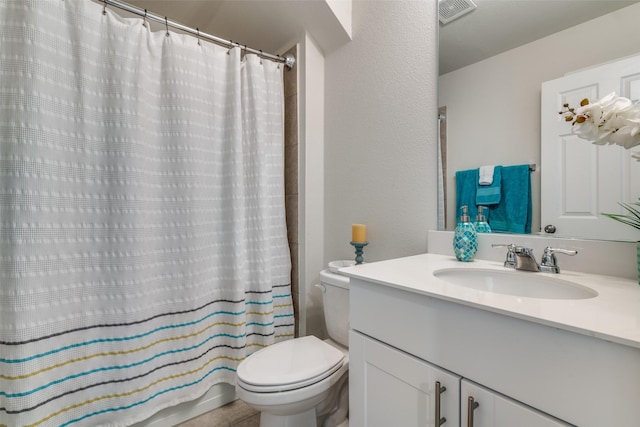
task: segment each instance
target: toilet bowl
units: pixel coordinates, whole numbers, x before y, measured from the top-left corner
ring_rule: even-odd
[[[344,426],[348,408],[348,326],[348,289],[349,281],[347,277],[325,270],[320,273],[321,283],[318,287],[322,288],[325,321],[330,338],[323,341],[313,336],[307,336],[281,342],[257,351],[240,363],[237,370],[236,387],[236,396],[261,412],[260,427],[318,427],[318,419],[325,426],[330,427],[338,425]]]

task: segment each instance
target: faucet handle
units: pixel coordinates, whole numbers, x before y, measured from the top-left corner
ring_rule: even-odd
[[[506,259],[504,263],[504,267],[516,269],[516,256],[515,252],[517,248],[515,244],[511,243],[512,244],[492,244],[491,246],[495,248],[502,247],[506,247],[507,249]]]
[[[579,251],[559,248],[553,248],[549,246],[547,246],[544,250],[544,254],[549,254],[560,253],[572,256],[577,254],[578,252]]]
[[[555,255],[557,253],[573,256],[579,253],[575,250],[570,250],[558,248],[554,248],[547,246],[544,250],[540,266],[540,270],[544,272],[558,273],[560,272]]]
[[[507,247],[510,251],[515,249],[516,245],[512,243],[508,244],[492,244],[491,246],[495,248],[503,247]]]

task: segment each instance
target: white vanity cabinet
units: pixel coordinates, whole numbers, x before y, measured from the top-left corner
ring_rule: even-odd
[[[639,427],[640,421],[640,349],[566,329],[504,314],[482,303],[459,300],[462,291],[439,285],[421,287],[430,280],[429,261],[433,256],[428,255],[371,264],[366,267],[348,270],[350,281],[350,422],[351,427],[435,425],[435,381],[439,380],[447,389],[441,396],[441,415],[447,419],[443,426],[467,426],[467,399],[470,393],[480,405],[475,412],[475,427],[539,427],[562,426],[599,427]],[[558,307],[577,311],[585,302],[529,302],[512,297],[514,304],[535,304],[540,312]],[[586,318],[618,316],[615,311],[596,312],[587,312]],[[458,415],[450,408],[452,404],[457,407]],[[467,291],[475,296],[478,292]]]
[[[350,405],[350,426],[383,427],[393,426],[412,427],[462,426],[473,427],[568,427],[569,425],[544,414],[415,357],[356,332],[350,333],[350,388],[352,395]]]

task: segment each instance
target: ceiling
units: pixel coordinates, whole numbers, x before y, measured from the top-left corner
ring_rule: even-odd
[[[349,36],[335,18],[325,0],[125,0],[126,2],[213,35],[271,53],[277,53],[288,47],[305,31],[311,34],[325,55],[348,41]],[[619,9],[636,3],[640,0],[474,0],[478,7],[471,12],[448,24],[439,26],[440,74],[444,74]],[[387,0],[390,6],[398,0]],[[352,36],[357,39],[357,32]]]
[[[350,40],[350,35],[341,24],[326,0],[122,0],[125,2],[161,16],[165,16],[174,21],[226,40],[230,40],[269,53],[280,53],[293,45],[305,31],[312,36],[322,51],[326,54]]]
[[[638,0],[629,1],[615,0],[473,0],[477,8],[449,24],[439,26],[439,54],[440,74],[444,74],[560,31],[638,2]]]

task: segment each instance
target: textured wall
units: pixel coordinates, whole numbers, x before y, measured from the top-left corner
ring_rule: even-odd
[[[365,261],[373,261],[426,252],[427,246],[427,230],[436,226],[436,131],[437,30],[436,0],[422,1],[357,1],[353,3],[353,41],[327,55],[325,66],[325,261],[354,258],[353,248],[349,245],[352,223],[365,223],[368,227],[369,246],[365,248]]]

